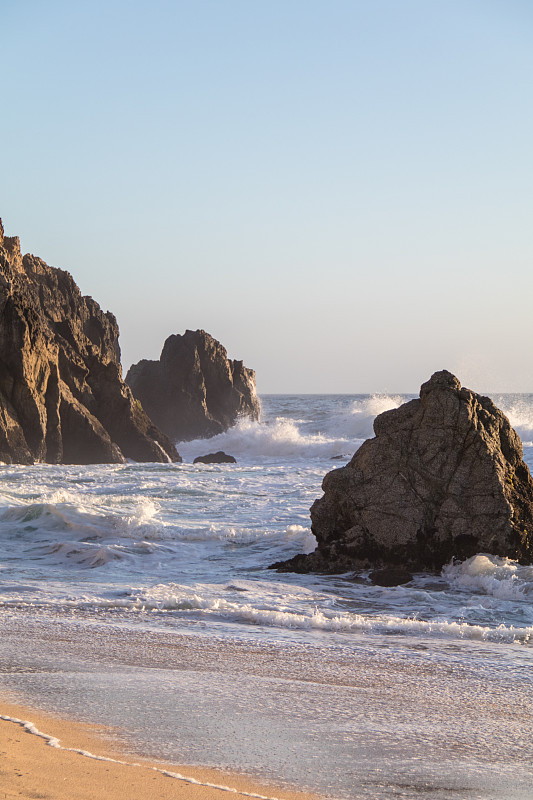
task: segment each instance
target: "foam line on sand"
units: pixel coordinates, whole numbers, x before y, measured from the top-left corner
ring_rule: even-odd
[[[191,789],[196,786],[196,791],[209,792],[205,797],[216,797],[217,792],[224,792],[251,798],[255,800],[282,800],[280,798],[311,797],[305,793],[282,790],[278,796],[256,792],[252,783],[238,787],[243,782],[236,777],[236,786],[212,782],[204,778],[203,770],[200,770],[200,779],[174,770],[170,765],[155,766],[147,762],[143,763],[134,760],[128,761],[106,755],[97,755],[88,749],[64,746],[57,736],[46,733],[42,730],[44,718],[37,725],[33,721],[4,713],[0,715],[0,720],[22,729],[33,737],[44,740],[45,744],[66,754],[74,754],[70,758],[78,756],[98,762],[106,762],[110,769],[121,768],[127,768],[126,774],[131,775],[130,780],[137,783],[135,776],[138,769],[138,776],[156,773],[164,777],[190,785]],[[8,734],[8,739],[13,743],[21,741]],[[57,795],[39,794],[40,797],[52,797]],[[91,747],[91,740],[82,743]],[[3,770],[0,762],[0,773],[7,775]],[[207,770],[207,777],[211,777],[211,770]],[[174,798],[182,795],[171,793]],[[35,764],[35,771],[39,770],[38,764]],[[9,794],[5,797],[16,796]],[[18,709],[13,708],[12,713]]]

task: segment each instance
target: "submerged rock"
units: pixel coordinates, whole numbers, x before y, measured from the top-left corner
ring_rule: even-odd
[[[260,415],[260,404],[256,391],[254,371],[243,366],[243,362],[228,359],[226,349],[216,340],[203,330],[192,331],[188,330],[182,335],[171,335],[165,342],[159,361],[143,360],[131,366],[126,376],[126,381],[135,396],[152,419],[165,433],[176,441],[183,441],[212,436],[223,432],[236,423],[239,417],[246,416],[256,421]]]
[[[273,566],[286,571],[312,571],[337,572],[363,568],[400,567],[404,570],[438,570],[453,558],[464,560],[480,552],[517,559],[521,563],[533,563],[533,480],[522,458],[522,443],[508,420],[492,401],[461,386],[457,378],[447,371],[436,372],[421,388],[419,398],[379,415],[374,422],[375,438],[366,441],[346,466],[328,473],[323,480],[324,496],[311,507],[312,529],[318,543],[317,549],[309,555],[301,555]]]
[[[203,456],[199,456],[194,459],[193,464],[199,463],[210,464],[232,463],[236,463],[236,459],[232,456],[227,454],[222,451],[217,451],[219,452],[207,454]]]
[[[407,583],[413,580],[413,575],[401,567],[387,567],[382,569],[374,570],[369,574],[369,578],[374,585],[389,587],[400,585]]]
[[[51,267],[33,255],[22,256],[18,237],[6,237],[0,220],[0,460],[9,463],[119,463],[129,458],[139,461],[160,461],[181,460],[174,446],[151,422],[122,380],[117,321],[111,313],[102,311],[93,298],[82,296],[70,273]]]

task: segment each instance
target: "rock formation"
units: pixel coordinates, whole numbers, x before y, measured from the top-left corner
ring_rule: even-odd
[[[121,463],[128,457],[138,461],[159,461],[180,460],[174,445],[151,422],[122,380],[117,322],[111,312],[104,313],[92,298],[83,296],[69,273],[49,266],[33,255],[22,256],[18,237],[6,237],[0,220],[0,460],[9,463]]]
[[[203,330],[192,331],[188,330],[182,335],[171,335],[165,342],[159,361],[143,360],[131,366],[126,376],[126,381],[144,409],[159,427],[176,442],[217,435],[233,425],[241,415],[258,420],[260,413],[260,404],[256,392],[254,371],[243,366],[243,361],[228,360],[226,349],[216,340]]]
[[[337,572],[365,568],[401,567],[406,570],[437,571],[454,557],[463,560],[480,552],[513,558],[522,563],[533,563],[533,481],[522,456],[521,441],[505,416],[489,399],[464,388],[450,372],[436,372],[421,388],[420,398],[379,415],[374,422],[375,438],[366,441],[346,466],[328,473],[323,480],[324,496],[311,507],[312,529],[318,543],[316,551],[273,566],[286,571],[314,571]]]
[[[236,459],[232,456],[227,454],[222,451],[219,451],[215,453],[210,453],[205,455],[196,457],[193,462],[193,464],[202,463],[207,464],[211,464],[236,463]]]

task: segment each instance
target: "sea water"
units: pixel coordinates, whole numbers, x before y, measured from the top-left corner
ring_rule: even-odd
[[[408,396],[264,396],[261,422],[243,421],[220,437],[178,444],[184,463],[75,466],[0,466],[0,694],[81,719],[118,726],[134,751],[175,762],[225,767],[342,798],[533,798],[533,567],[481,553],[463,563],[450,563],[439,575],[417,574],[408,585],[389,588],[372,586],[366,572],[334,576],[280,574],[267,568],[274,562],[315,549],[308,511],[327,471],[343,465],[371,433],[375,414],[399,406]],[[533,467],[533,395],[494,396],[522,438],[526,463]],[[222,449],[237,459],[234,465],[192,465],[195,456]]]

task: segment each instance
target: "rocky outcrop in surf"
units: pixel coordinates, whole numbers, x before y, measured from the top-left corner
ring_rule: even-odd
[[[170,437],[176,441],[184,441],[219,434],[235,424],[239,417],[246,416],[254,420],[260,417],[260,403],[256,392],[255,371],[243,366],[243,362],[228,359],[226,349],[216,340],[203,330],[187,331],[182,335],[172,335],[165,341],[159,361],[143,360],[131,366],[126,376],[126,380],[134,395],[157,425]]]
[[[506,417],[491,400],[462,387],[457,378],[446,370],[434,374],[421,388],[419,398],[379,415],[374,422],[375,438],[366,441],[346,466],[328,473],[323,480],[324,496],[311,507],[312,529],[318,543],[317,549],[309,555],[301,555],[273,566],[286,571],[339,572],[364,568],[401,567],[406,570],[438,571],[453,558],[464,560],[480,552],[517,559],[521,563],[533,563],[533,480],[522,458],[522,443]]]
[[[117,321],[111,313],[102,311],[92,297],[82,296],[70,273],[49,266],[39,258],[29,254],[22,256],[18,237],[6,237],[0,220],[0,460],[9,463],[119,463],[129,458],[139,461],[159,461],[180,460],[174,445],[149,419],[122,380]]]
[[[201,463],[206,464],[225,464],[229,463],[233,464],[236,463],[236,458],[232,456],[227,454],[222,451],[219,451],[215,453],[210,453],[205,455],[196,457],[193,462],[193,464]]]

